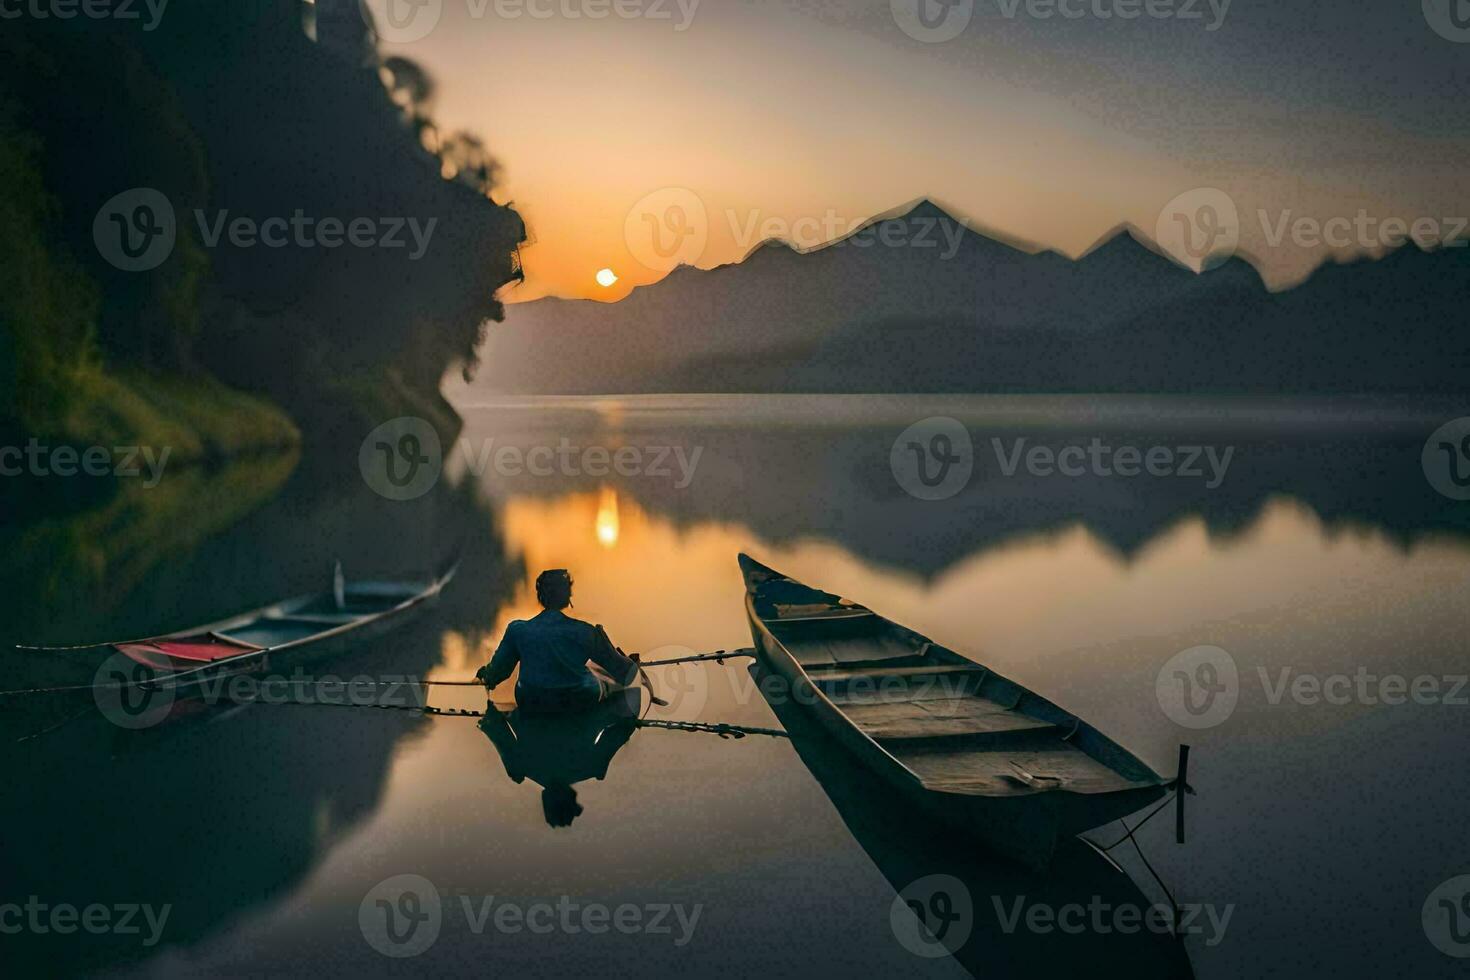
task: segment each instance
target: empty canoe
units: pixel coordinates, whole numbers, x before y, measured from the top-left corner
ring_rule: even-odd
[[[75,647],[21,647],[46,656],[52,682],[67,691],[85,685],[136,681],[184,695],[222,676],[265,673],[288,674],[296,668],[381,636],[436,599],[455,574],[456,565],[428,580],[345,582],[339,576],[333,588],[280,601],[215,622],[147,638]]]
[[[739,559],[746,586],[746,608],[755,644],[773,670],[789,683],[791,696],[878,776],[932,813],[976,836],[996,851],[1039,869],[1049,864],[1058,842],[1135,812],[1165,795],[1170,783],[1091,726],[1028,689],[857,604],[795,581],[741,554]]]

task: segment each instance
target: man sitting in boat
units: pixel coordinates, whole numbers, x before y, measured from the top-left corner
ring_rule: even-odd
[[[491,661],[476,674],[490,692],[510,677],[518,663],[521,671],[515,690],[516,702],[523,710],[555,712],[584,710],[633,685],[639,676],[637,660],[626,656],[612,644],[603,628],[571,618],[563,612],[571,604],[572,578],[565,568],[543,571],[536,580],[536,594],[544,610],[532,619],[512,622]]]

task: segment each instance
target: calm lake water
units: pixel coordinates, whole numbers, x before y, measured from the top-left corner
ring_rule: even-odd
[[[326,583],[335,557],[355,576],[422,570],[459,548],[465,565],[438,608],[389,638],[320,668],[340,676],[400,673],[463,681],[488,659],[508,622],[534,614],[534,573],[566,566],[576,578],[574,615],[606,625],[619,646],[655,659],[748,645],[738,552],[874,608],[1052,698],[1169,775],[1181,742],[1193,746],[1187,844],[1175,844],[1171,809],[1138,832],[1145,855],[1192,919],[1183,943],[1129,925],[1164,894],[1128,845],[1114,850],[1121,873],[1081,846],[1066,849],[1045,877],[1021,871],[911,811],[790,708],[769,706],[742,661],[655,670],[662,706],[645,718],[789,729],[792,740],[619,725],[568,733],[526,731],[509,755],[473,720],[306,706],[217,707],[150,732],[126,733],[89,714],[13,750],[1,813],[0,900],[170,907],[154,946],[142,935],[0,935],[0,948],[51,971],[153,976],[296,974],[692,975],[1049,976],[1085,969],[1153,976],[1462,976],[1470,911],[1451,879],[1470,874],[1467,662],[1470,506],[1434,490],[1421,457],[1430,432],[1464,412],[1440,405],[1156,399],[671,397],[476,401],[461,394],[466,425],[432,493],[407,504],[384,500],[356,475],[358,444],[308,455],[291,475],[192,474],[174,499],[128,495],[97,510],[8,531],[7,640],[65,642],[174,629]],[[918,956],[904,940],[898,892],[941,874],[970,934],[955,956]],[[384,956],[371,926],[382,896],[403,919],[423,911],[392,890],[405,874],[428,880],[438,898],[437,936],[414,958]],[[549,826],[536,777],[549,769],[571,774],[582,811],[569,826]],[[482,694],[438,689],[434,705],[480,709]],[[1129,446],[1158,465],[1125,477]],[[1109,844],[1123,833],[1115,824],[1091,835]]]

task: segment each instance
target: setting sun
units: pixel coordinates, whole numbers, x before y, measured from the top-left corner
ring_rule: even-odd
[[[596,278],[597,282],[604,287],[611,287],[619,281],[619,277],[609,268],[605,268],[597,273]]]

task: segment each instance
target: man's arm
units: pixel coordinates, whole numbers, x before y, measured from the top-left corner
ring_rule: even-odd
[[[515,638],[515,623],[508,626],[504,636],[491,661],[477,672],[477,678],[483,681],[487,690],[492,690],[508,678],[520,661],[520,656]]]
[[[626,656],[613,645],[605,630],[600,624],[594,628],[594,638],[589,658],[617,681],[625,685],[633,684],[638,675],[638,666],[635,660]]]

